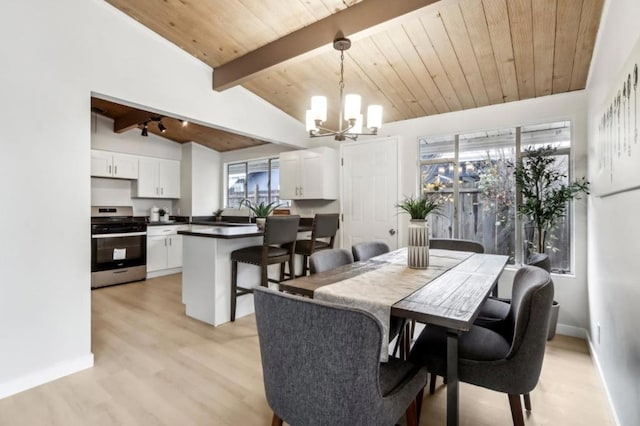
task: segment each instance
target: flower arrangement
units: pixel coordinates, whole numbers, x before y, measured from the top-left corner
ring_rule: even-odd
[[[428,214],[433,213],[438,211],[441,205],[437,198],[429,195],[423,195],[422,197],[416,198],[412,196],[406,196],[400,203],[396,204],[396,207],[404,212],[409,214],[412,220],[419,219],[424,220]]]

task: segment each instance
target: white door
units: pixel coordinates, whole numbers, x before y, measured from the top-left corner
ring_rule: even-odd
[[[344,145],[342,151],[343,162],[342,173],[342,203],[344,216],[342,246],[348,249],[354,244],[359,242],[377,240],[385,241],[392,250],[398,248],[397,227],[398,221],[396,205],[398,200],[397,138],[365,142],[360,142]]]

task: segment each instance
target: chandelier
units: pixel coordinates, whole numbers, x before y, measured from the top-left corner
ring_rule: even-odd
[[[338,130],[333,130],[322,127],[327,118],[327,98],[323,96],[311,96],[311,109],[306,111],[306,129],[311,137],[335,136],[335,140],[342,141],[346,139],[355,140],[362,135],[376,135],[381,126],[382,118],[382,105],[369,105],[367,112],[367,132],[363,132],[363,116],[360,112],[361,106],[361,97],[356,94],[348,94],[343,97],[344,87],[344,51],[349,49],[352,43],[346,38],[337,38],[333,44],[334,48],[340,52],[340,74],[339,89],[340,109],[338,119]]]

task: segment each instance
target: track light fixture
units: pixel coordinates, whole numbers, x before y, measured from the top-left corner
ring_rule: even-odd
[[[161,120],[158,124],[158,129],[159,129],[161,133],[165,133],[167,129],[166,128],[163,124]]]
[[[148,135],[148,121],[145,121],[143,124],[142,133],[141,131],[141,136],[147,137]]]

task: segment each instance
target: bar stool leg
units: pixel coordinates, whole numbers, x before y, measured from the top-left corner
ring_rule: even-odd
[[[268,287],[268,265],[266,264],[262,264],[261,267],[261,286],[264,287]]]
[[[230,321],[235,321],[236,310],[237,290],[237,271],[238,265],[237,261],[232,261],[231,282],[231,291],[230,298],[231,302],[230,311]]]
[[[303,255],[302,268],[302,276],[306,276],[307,274],[308,266],[308,260],[309,256],[305,255]],[[293,275],[292,278],[295,278]]]

